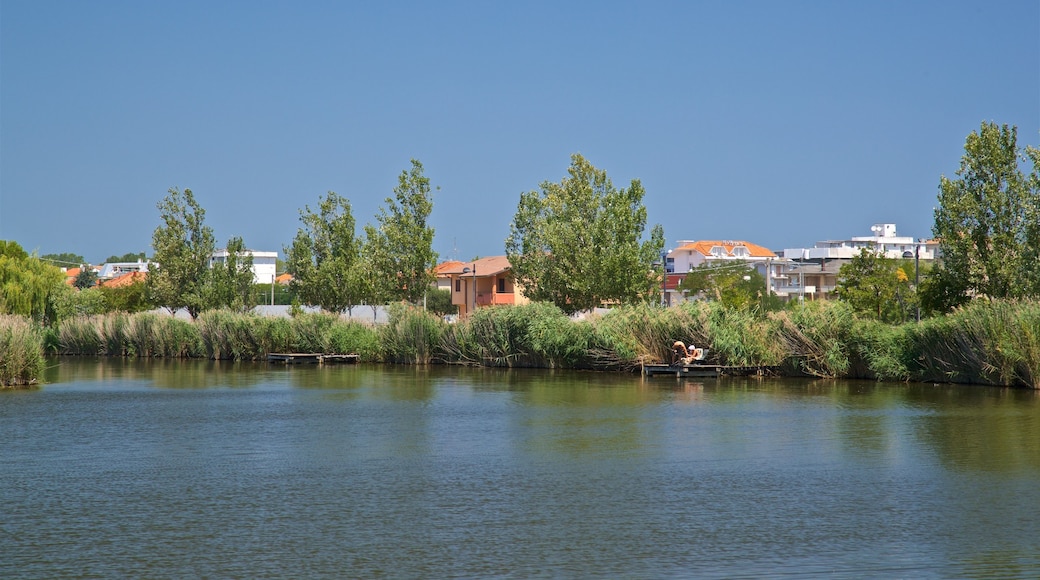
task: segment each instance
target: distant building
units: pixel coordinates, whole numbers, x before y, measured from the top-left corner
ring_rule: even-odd
[[[520,287],[516,286],[512,276],[510,263],[505,256],[494,256],[479,259],[471,262],[451,262],[443,264],[443,268],[438,267],[436,271],[439,279],[446,277],[450,282],[450,287],[453,304],[459,307],[459,316],[466,317],[477,308],[492,305],[523,304],[528,302]]]
[[[252,256],[253,260],[252,270],[255,284],[270,284],[275,282],[278,252],[246,250],[240,253],[238,257]],[[211,256],[210,261],[210,268],[216,265],[225,263],[230,253],[225,249],[216,250]]]
[[[147,273],[149,270],[149,262],[139,260],[135,262],[114,262],[101,265],[98,275],[100,281],[109,280],[130,272]]]
[[[873,224],[870,236],[855,236],[848,239],[821,241],[811,248],[789,248],[783,250],[783,257],[779,264],[782,271],[775,276],[774,292],[780,296],[804,299],[827,299],[831,297],[839,281],[838,274],[842,265],[848,263],[864,249],[871,251],[890,259],[917,259],[921,261],[930,261],[935,259],[938,248],[938,241],[897,235],[896,223]]]
[[[684,301],[687,297],[681,294],[678,288],[689,272],[704,265],[719,266],[730,264],[740,264],[754,269],[766,278],[767,286],[771,286],[771,279],[779,270],[778,255],[763,246],[740,240],[701,240],[697,241],[679,241],[680,245],[666,254],[665,261],[665,268],[667,275],[664,286],[664,301],[668,306]]]
[[[841,259],[850,260],[865,248],[870,249],[889,258],[898,259],[911,256],[918,250],[920,260],[933,260],[939,242],[897,235],[896,224],[888,223],[884,224],[875,224],[870,228],[874,235],[853,237],[846,240],[819,241],[813,248],[789,248],[783,250],[783,257],[792,260],[820,260]]]

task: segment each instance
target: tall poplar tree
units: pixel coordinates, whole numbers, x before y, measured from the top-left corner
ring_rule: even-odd
[[[211,306],[207,286],[210,280],[209,263],[214,250],[215,240],[212,229],[204,224],[205,211],[197,202],[191,190],[171,188],[165,198],[157,204],[163,223],[153,231],[152,243],[154,263],[150,264],[146,282],[151,297],[156,304],[173,312],[181,308],[186,309],[192,318]]]
[[[293,277],[291,286],[303,303],[320,307],[329,312],[340,313],[363,300],[363,289],[359,288],[352,273],[358,266],[359,251],[350,201],[330,190],[319,204],[317,213],[307,206],[300,212],[300,220],[303,225],[298,231],[291,246],[284,249],[287,256],[286,269]]]
[[[412,158],[410,170],[402,171],[394,191],[395,198],[385,198],[385,205],[376,216],[378,227],[366,226],[365,258],[369,263],[375,276],[373,292],[374,299],[386,302],[401,300],[418,303],[436,279],[432,269],[436,266],[437,254],[432,248],[434,228],[427,222],[433,206],[429,178],[424,176],[422,163]]]
[[[546,181],[541,184],[541,191],[523,192],[506,241],[506,252],[515,278],[529,298],[553,303],[566,312],[588,310],[609,301],[628,303],[658,299],[661,278],[651,265],[664,247],[663,230],[659,224],[652,227],[650,239],[643,241],[648,214],[642,200],[646,192],[638,180],[633,180],[628,188],[616,189],[604,170],[599,170],[579,154],[573,154],[567,177],[557,183]]]
[[[248,311],[256,306],[256,294],[254,290],[253,257],[248,251],[241,237],[232,237],[228,242],[226,248],[227,255],[222,262],[214,263],[210,271],[211,280],[209,286],[210,297],[208,301],[213,307],[230,309],[242,312]]]
[[[1019,169],[1024,157],[1017,144],[1017,128],[983,122],[979,130],[968,135],[963,156],[955,179],[941,178],[933,232],[939,242],[942,263],[922,290],[924,302],[934,310],[945,310],[979,296],[995,298],[1015,298],[1040,295],[1040,269],[1036,264],[1040,254],[1040,188],[1035,177],[1040,156],[1032,147],[1025,152],[1033,162],[1033,173],[1029,178]]]

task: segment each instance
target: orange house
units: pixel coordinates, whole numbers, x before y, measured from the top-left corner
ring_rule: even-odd
[[[441,265],[436,269],[439,278],[449,280],[452,304],[459,306],[459,314],[464,317],[479,307],[494,305],[524,304],[528,300],[522,295],[522,290],[515,285],[511,272],[511,266],[505,256],[492,256],[469,262],[448,262]]]

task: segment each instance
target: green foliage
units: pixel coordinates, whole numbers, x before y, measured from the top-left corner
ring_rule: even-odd
[[[0,240],[0,314],[12,314],[30,317],[35,321],[46,323],[55,319],[52,296],[65,291],[64,275],[59,268],[26,253],[17,242]]]
[[[357,271],[360,267],[358,242],[355,236],[355,224],[349,200],[331,191],[320,201],[317,213],[307,206],[300,212],[300,220],[303,225],[298,231],[291,246],[284,249],[287,256],[286,269],[293,277],[291,284],[292,291],[304,304],[319,306],[330,313],[339,313],[356,303],[364,296],[364,289],[359,287]]]
[[[597,169],[580,155],[574,154],[567,175],[560,183],[546,182],[541,183],[541,192],[532,191],[522,194],[506,243],[506,252],[515,278],[531,300],[552,302],[567,313],[589,310],[609,301],[627,304],[656,299],[661,280],[650,266],[664,247],[663,229],[658,225],[652,228],[650,240],[641,242],[646,226],[646,210],[643,204],[644,190],[639,180],[633,180],[629,188],[615,189],[605,171]]]
[[[846,375],[851,366],[849,340],[856,322],[853,306],[844,302],[810,302],[792,309],[772,314],[770,319],[775,326],[769,340],[778,347],[784,363],[795,372],[824,377],[840,377]]]
[[[916,304],[916,298],[910,283],[911,279],[901,267],[899,262],[885,257],[864,247],[850,262],[842,266],[839,272],[839,282],[835,290],[839,299],[849,304],[856,312],[882,322],[901,323],[909,320]]]
[[[80,270],[73,282],[73,286],[81,290],[91,288],[96,286],[98,282],[98,272],[92,268],[85,267]]]
[[[769,292],[765,277],[750,265],[742,263],[734,263],[718,266],[711,265],[706,263],[690,271],[679,285],[677,289],[688,291],[688,295],[692,297],[700,296],[709,301],[716,301],[730,308],[747,310],[756,309],[761,311],[778,310],[783,308],[779,298]]]
[[[905,359],[915,380],[927,381],[1018,386],[1040,388],[1040,302],[978,300],[945,316],[924,320],[918,325],[907,325],[906,332]]]
[[[158,205],[163,223],[154,231],[152,241],[155,263],[151,265],[146,281],[150,295],[157,305],[164,307],[172,312],[180,308],[186,309],[193,319],[210,306],[207,286],[210,280],[209,263],[215,244],[212,229],[204,224],[205,210],[200,207],[190,189],[186,189],[182,192],[172,187],[166,196]]]
[[[107,312],[106,297],[102,288],[98,287],[89,288],[84,290],[77,290],[67,285],[52,294],[50,298],[55,321],[59,321],[76,316],[84,316],[100,314]]]
[[[42,260],[57,266],[66,268],[83,266],[86,262],[83,256],[69,252],[60,253],[45,254],[39,257]]]
[[[227,256],[213,265],[210,271],[210,281],[206,303],[209,307],[230,309],[235,311],[244,312],[251,310],[256,304],[256,297],[253,285],[254,277],[252,270],[253,264],[253,257],[247,250],[241,237],[233,237],[228,242],[226,248]]]
[[[446,289],[432,289],[427,292],[425,299],[426,309],[429,311],[442,316],[452,314],[458,314],[458,306],[451,303],[451,291]]]
[[[116,287],[102,286],[98,288],[104,297],[106,312],[124,312],[129,313],[142,312],[153,308],[148,296],[146,283],[142,281],[137,281],[131,284]]]
[[[403,171],[399,177],[398,186],[394,188],[395,198],[385,198],[386,207],[382,208],[377,216],[378,227],[366,226],[365,256],[372,270],[364,276],[375,283],[371,289],[373,298],[387,302],[403,300],[416,304],[420,302],[425,292],[435,282],[434,269],[438,254],[431,249],[435,230],[427,223],[432,207],[430,180],[424,176],[422,163],[412,158],[410,170]]]
[[[388,362],[418,364],[427,364],[433,361],[441,344],[441,340],[447,325],[442,319],[434,314],[411,305],[403,303],[397,303],[389,306],[389,323],[381,328],[380,334],[384,359]]]
[[[1006,298],[1040,297],[1040,189],[1040,182],[1037,178],[1040,156],[1036,149],[1026,148],[1026,154],[1033,163],[1033,171],[1028,178],[1020,170],[1019,163],[1023,156],[1017,145],[1017,128],[983,122],[979,131],[969,134],[956,179],[941,178],[933,232],[939,240],[942,262],[926,301],[930,307],[944,312],[975,297]]]
[[[43,334],[40,327],[24,316],[0,315],[0,388],[22,385],[29,385],[37,382],[44,369]]]
[[[120,256],[112,255],[107,258],[104,263],[106,264],[115,263],[142,262],[147,261],[146,253],[144,252],[135,253],[131,252]]]
[[[57,350],[58,354],[180,358],[184,357],[199,357],[203,354],[202,342],[197,325],[171,316],[152,313],[127,314],[118,312],[103,315],[70,318],[61,322],[57,330]]]

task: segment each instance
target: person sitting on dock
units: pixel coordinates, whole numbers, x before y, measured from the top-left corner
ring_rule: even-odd
[[[673,344],[673,359],[672,364],[683,364],[688,365],[703,360],[707,349],[693,347],[692,343],[688,348],[682,341],[675,341]]]
[[[688,352],[685,344],[681,341],[674,341],[672,349],[673,350],[672,363],[673,365],[681,362],[688,356]]]

